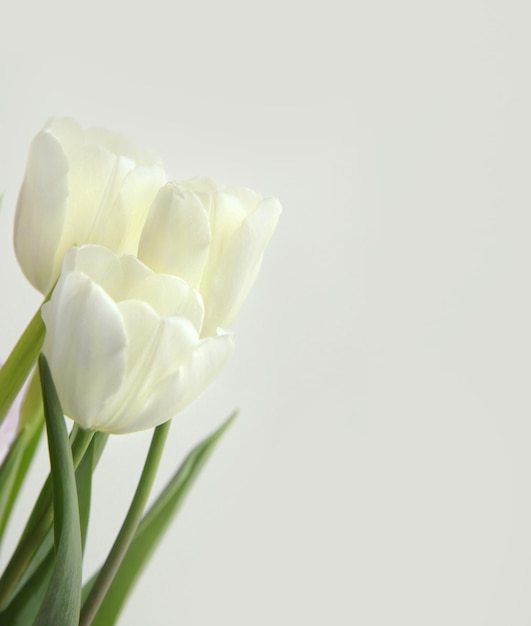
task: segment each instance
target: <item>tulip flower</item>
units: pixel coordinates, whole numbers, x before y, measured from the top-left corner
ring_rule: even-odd
[[[233,337],[227,333],[201,337],[205,310],[200,295],[179,277],[154,273],[132,255],[117,255],[102,246],[86,245],[72,248],[66,253],[61,273],[50,300],[42,307],[42,316],[46,329],[43,351],[49,363],[63,410],[83,428],[115,433],[125,433],[151,428],[170,419],[193,399],[217,376],[233,351]]]
[[[281,211],[281,205],[276,198],[265,199],[250,189],[222,186],[207,178],[197,178],[181,183],[168,183],[158,193],[150,209],[139,244],[138,257],[155,271],[180,276],[201,293],[205,308],[204,335],[212,334],[219,328],[228,328],[235,318],[255,280],[262,261],[264,250],[276,227]]]
[[[157,157],[138,147],[121,135],[100,129],[82,130],[73,119],[52,119],[34,139],[31,146],[25,174],[16,209],[14,242],[17,258],[26,277],[41,293],[48,293],[59,274],[64,254],[73,245],[96,243],[103,245],[118,253],[136,253],[140,233],[152,200],[165,179],[164,171]]]

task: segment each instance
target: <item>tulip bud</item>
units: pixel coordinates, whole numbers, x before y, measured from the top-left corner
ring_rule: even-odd
[[[14,241],[17,258],[28,280],[43,293],[48,292],[58,276],[65,252],[73,245],[96,243],[103,245],[118,253],[136,253],[140,233],[152,200],[165,179],[164,171],[157,157],[137,147],[123,136],[100,129],[82,130],[72,119],[52,119],[34,139],[31,146],[24,180],[20,192],[16,211]]]
[[[115,433],[125,433],[151,428],[170,419],[201,392],[219,373],[233,351],[233,335],[223,334],[200,338],[204,314],[202,299],[184,280],[175,276],[156,274],[131,255],[119,256],[101,246],[87,245],[67,251],[60,277],[50,300],[42,307],[42,316],[46,329],[43,351],[49,363],[61,403],[66,414],[83,428]]]
[[[168,183],[158,193],[150,209],[142,234],[138,250],[138,257],[155,271],[173,274],[184,279],[201,294],[205,308],[204,335],[214,334],[218,328],[228,328],[233,321],[255,280],[262,261],[264,250],[276,227],[282,207],[276,198],[264,199],[258,194],[246,188],[223,187],[206,178],[197,178],[181,183]]]

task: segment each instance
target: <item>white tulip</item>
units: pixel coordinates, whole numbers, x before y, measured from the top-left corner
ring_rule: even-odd
[[[30,282],[43,293],[47,293],[58,276],[64,255],[71,246],[97,242],[119,253],[136,253],[139,238],[150,204],[166,178],[158,158],[147,151],[140,149],[122,135],[99,129],[82,130],[73,119],[51,119],[34,139],[31,146],[24,179],[17,204],[14,241],[16,254],[23,271]]]
[[[224,187],[206,178],[198,178],[180,183],[168,183],[158,193],[151,207],[142,234],[138,250],[138,257],[155,271],[173,274],[182,278],[202,295],[205,309],[204,335],[212,334],[219,328],[229,328],[254,282],[261,264],[264,250],[276,227],[281,210],[280,204],[276,198],[264,199],[258,194],[246,188]]]
[[[125,433],[151,428],[170,419],[201,392],[219,373],[233,351],[233,335],[223,334],[201,338],[204,313],[201,297],[182,278],[155,273],[131,255],[117,255],[102,246],[88,245],[67,251],[60,277],[49,302],[42,307],[42,317],[47,328],[43,351],[48,360],[65,414],[85,428],[114,433]]]

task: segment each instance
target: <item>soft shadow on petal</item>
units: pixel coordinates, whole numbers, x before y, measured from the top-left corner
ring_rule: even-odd
[[[183,280],[177,276],[155,273],[135,257],[131,255],[118,256],[107,248],[94,244],[71,248],[66,254],[63,266],[63,273],[75,271],[82,272],[103,288],[114,301],[139,300],[147,303],[162,317],[182,316],[187,317],[200,333],[203,319],[203,305],[200,295]]]
[[[150,306],[143,302],[130,300],[118,304],[129,339],[127,354],[127,370],[125,382],[119,396],[107,406],[102,416],[102,422],[107,432],[116,432],[126,427],[137,414],[160,380],[175,372],[188,357],[198,343],[198,334],[192,323],[184,317],[164,318],[159,317]]]
[[[188,318],[199,334],[202,326],[204,312],[202,300],[199,294],[194,290],[183,280],[176,276],[157,274],[150,274],[135,284],[128,293],[128,299],[136,299],[146,302],[162,317],[173,317],[178,316]]]
[[[103,288],[112,299],[116,301],[122,298],[124,291],[123,285],[124,281],[122,264],[120,258],[107,248],[94,244],[88,244],[81,246],[72,248],[67,251],[64,258],[62,270],[63,274],[74,272],[83,273]]]
[[[127,433],[154,427],[172,418],[198,396],[221,372],[234,350],[234,336],[229,333],[215,337],[211,337],[201,341],[186,360],[175,373],[167,377],[155,386],[143,407],[129,423],[112,431],[118,434]]]

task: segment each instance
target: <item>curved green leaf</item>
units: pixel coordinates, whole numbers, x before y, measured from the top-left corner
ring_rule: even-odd
[[[11,511],[33,457],[44,426],[44,419],[39,379],[36,372],[29,387],[21,409],[18,435],[0,470],[0,541],[2,537]]]
[[[111,626],[115,624],[128,596],[165,530],[179,509],[190,488],[219,440],[237,415],[233,414],[222,426],[192,450],[144,517],[138,529],[126,555],[121,564],[102,604],[91,626]],[[87,596],[97,576],[97,573],[84,587],[83,596]]]
[[[47,431],[53,488],[55,561],[51,579],[34,624],[36,626],[76,626],[79,618],[82,574],[82,548],[78,502],[73,461],[63,414],[46,358],[41,354],[39,362],[44,409]]]
[[[49,584],[53,569],[54,561],[54,556],[52,528],[49,532],[31,562],[21,582],[14,598],[4,612],[0,613],[0,626],[26,626],[34,621]],[[87,533],[91,494],[92,474],[100,458],[108,438],[108,434],[97,432],[93,438],[87,451],[76,470],[76,477],[80,514],[81,536],[83,545]]]
[[[24,580],[28,578],[37,567],[44,555],[39,547],[49,532],[53,522],[52,497],[52,478],[50,474],[46,480],[34,506],[29,519],[15,550],[0,579],[0,611],[5,611],[22,585]],[[94,433],[79,428],[75,423],[70,435],[73,462],[75,469],[79,465],[90,443]]]
[[[43,551],[44,555],[39,564],[20,591],[15,597],[6,610],[0,614],[0,626],[27,626],[33,623],[40,608],[49,585],[54,565],[54,554],[52,534],[50,534],[42,545],[39,551]]]
[[[31,372],[42,346],[45,334],[45,327],[41,317],[40,308],[30,322],[3,366],[0,370],[0,422],[1,424],[10,407]]]

